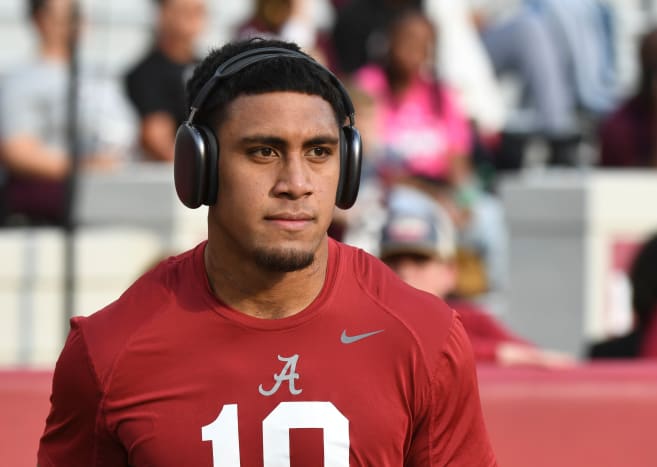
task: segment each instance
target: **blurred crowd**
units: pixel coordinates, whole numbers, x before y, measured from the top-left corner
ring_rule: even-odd
[[[545,168],[622,167],[657,168],[657,31],[657,16],[645,15],[651,2],[594,0],[252,0],[252,14],[230,32],[234,38],[274,37],[293,41],[330,68],[345,82],[356,108],[356,124],[364,139],[364,156],[360,194],[354,209],[336,212],[330,235],[382,257],[407,281],[452,301],[462,312],[472,334],[482,333],[481,357],[506,362],[537,361],[562,364],[568,359],[541,351],[490,321],[494,314],[484,309],[508,288],[508,235],[497,187],[502,176],[538,162]],[[19,68],[0,72],[0,221],[6,225],[57,225],[67,220],[67,184],[75,170],[120,170],[129,160],[172,162],[175,131],[188,114],[184,85],[200,55],[199,40],[207,26],[208,2],[220,0],[154,0],[153,39],[146,53],[117,77],[97,76],[75,60],[76,43],[84,38],[84,14],[73,0],[25,0],[26,18],[38,40],[37,54]],[[621,353],[638,355],[644,347],[638,343],[657,311],[657,283],[645,285],[637,325]],[[627,85],[618,46],[624,40],[636,41],[636,78]],[[592,355],[614,355],[614,347],[593,349]],[[627,27],[627,17],[645,17],[645,22]],[[69,72],[76,69],[76,82],[71,86]],[[646,266],[641,274],[657,275]]]

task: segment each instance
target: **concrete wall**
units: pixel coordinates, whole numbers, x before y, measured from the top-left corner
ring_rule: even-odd
[[[508,314],[502,318],[518,333],[541,345],[581,355],[589,342],[626,331],[630,323],[629,292],[614,304],[610,303],[611,278],[614,249],[619,242],[642,242],[647,235],[657,231],[657,209],[652,205],[657,198],[657,173],[650,171],[581,171],[565,170],[537,174],[527,173],[506,179],[501,188],[510,234],[510,289],[508,293]]]

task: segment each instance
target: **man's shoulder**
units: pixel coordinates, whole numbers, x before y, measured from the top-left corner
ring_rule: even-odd
[[[139,334],[143,327],[156,320],[177,306],[180,291],[184,289],[184,280],[195,280],[188,277],[195,250],[191,250],[177,256],[173,256],[163,260],[136,280],[118,299],[96,312],[86,317],[76,317],[72,319],[72,329],[81,334],[84,340],[91,359],[100,372],[111,367],[113,362],[135,335]]]
[[[43,85],[46,82],[51,85],[63,82],[66,77],[66,67],[58,64],[38,60],[24,63],[11,70],[3,75],[1,82],[3,90],[8,93],[12,93],[24,89],[48,91],[51,87]]]
[[[160,261],[142,275],[116,300],[100,310],[84,319],[90,323],[101,322],[106,320],[108,325],[120,326],[124,320],[137,320],[141,317],[156,313],[161,306],[170,301],[180,287],[184,284],[183,280],[187,274],[186,269],[193,270],[194,255],[196,248],[175,256],[171,256]]]
[[[170,63],[161,52],[154,48],[142,57],[129,68],[126,74],[126,77],[129,81],[132,80],[147,78],[155,78],[157,73],[163,69],[168,68]]]

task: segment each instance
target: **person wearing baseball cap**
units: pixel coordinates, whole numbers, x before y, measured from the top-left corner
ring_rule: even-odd
[[[510,332],[489,313],[473,303],[457,299],[452,296],[458,277],[458,270],[455,258],[457,249],[454,226],[447,213],[433,199],[421,192],[407,187],[403,187],[392,191],[389,201],[389,215],[381,231],[380,258],[407,283],[414,287],[442,298],[459,314],[469,337],[477,361],[509,365],[564,366],[574,364],[573,357],[558,352],[543,350]]]
[[[404,187],[394,191],[389,201],[390,209],[388,218],[382,230],[379,256],[405,281],[418,288],[443,298],[450,294],[456,285],[457,272],[454,260],[456,253],[456,242],[454,228],[448,216],[438,204],[418,191]]]

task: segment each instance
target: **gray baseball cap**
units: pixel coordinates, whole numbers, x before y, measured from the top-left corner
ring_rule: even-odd
[[[425,203],[420,209],[416,198],[414,203],[401,202],[398,198],[391,206],[387,220],[382,229],[380,247],[380,258],[385,259],[395,255],[408,254],[440,258],[444,260],[450,260],[455,254],[456,248],[453,223],[443,208],[436,202],[432,200],[430,205]],[[396,196],[409,196],[408,190],[401,193],[397,193]]]

